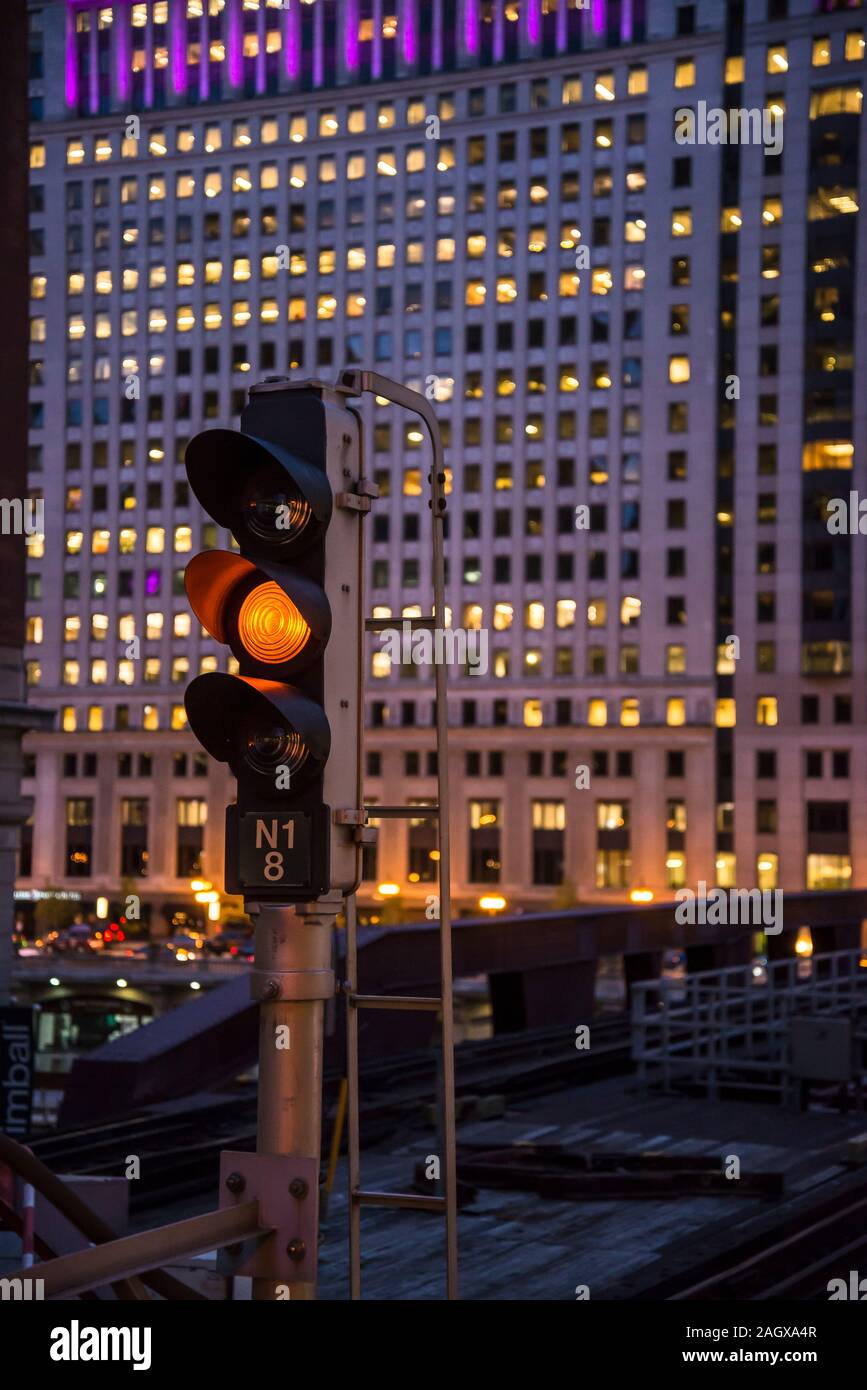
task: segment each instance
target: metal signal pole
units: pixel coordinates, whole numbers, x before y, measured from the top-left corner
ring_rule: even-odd
[[[259,905],[256,917],[255,964],[253,992],[260,1002],[257,1154],[304,1158],[311,1162],[311,1178],[295,1177],[288,1194],[296,1199],[302,1216],[304,1250],[293,1241],[286,1252],[291,1260],[308,1267],[312,1277],[291,1285],[290,1299],[313,1300],[316,1295],[316,1246],[318,1223],[325,1002],[334,996],[335,979],[332,967],[331,940],[335,919],[343,904],[342,895],[336,892],[314,902],[293,907]],[[253,1299],[270,1301],[280,1296],[280,1279],[253,1277]]]

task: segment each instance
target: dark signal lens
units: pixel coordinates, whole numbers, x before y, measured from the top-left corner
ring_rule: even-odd
[[[280,766],[287,768],[290,774],[295,773],[305,764],[309,750],[300,735],[294,730],[282,725],[265,726],[248,723],[244,737],[244,754],[246,762],[255,771],[266,776],[272,776]]]
[[[309,502],[284,473],[278,477],[260,474],[253,477],[245,488],[243,502],[246,524],[251,533],[261,539],[279,544],[300,540],[313,518],[313,511]]]

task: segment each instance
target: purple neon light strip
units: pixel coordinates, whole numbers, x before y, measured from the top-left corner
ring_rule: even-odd
[[[324,4],[320,2],[314,8],[314,46],[313,69],[313,83],[316,90],[324,85]]]
[[[568,47],[568,11],[565,3],[558,5],[556,24],[556,47],[558,53],[566,52]]]
[[[494,0],[494,16],[493,57],[495,62],[501,61],[505,53],[505,17],[503,7],[503,0]]]
[[[300,73],[301,61],[301,23],[300,0],[292,0],[291,7],[287,13],[285,38],[286,54],[286,74],[292,79],[297,79]]]
[[[266,12],[263,6],[258,13],[257,22],[258,49],[256,59],[255,71],[256,77],[256,91],[258,95],[264,93],[266,88]]]
[[[633,0],[622,0],[621,17],[621,40],[626,43],[631,42],[633,38],[633,26],[634,22],[633,11]]]
[[[359,20],[359,0],[345,0],[344,29],[344,66],[348,72],[356,72],[360,65]]]
[[[73,12],[69,9],[66,16],[66,102],[69,107],[76,108],[78,101],[78,70],[76,38]]]
[[[145,62],[144,85],[144,101],[147,108],[153,107],[154,101],[154,59],[153,28],[150,21],[144,31],[145,37]]]
[[[228,23],[227,28],[227,54],[230,84],[234,87],[241,86],[243,79],[243,30],[239,0],[227,0]]]
[[[374,0],[373,11],[373,20],[374,32],[373,36],[371,72],[373,78],[377,79],[382,76],[383,66],[382,39],[382,0]]]
[[[91,114],[97,114],[99,107],[99,74],[98,51],[98,39],[96,27],[92,25],[89,37],[90,62],[89,85],[89,105]]]
[[[132,83],[131,62],[131,49],[130,30],[128,17],[124,16],[116,27],[114,36],[115,48],[115,86],[118,98],[122,101],[126,101],[130,97]]]
[[[480,17],[478,0],[465,0],[464,21],[464,38],[466,51],[472,55],[477,55],[480,48]]]
[[[183,93],[187,91],[188,79],[186,56],[185,12],[181,7],[176,5],[169,13],[172,21],[171,34],[171,64],[173,85],[176,93]]]
[[[592,0],[592,26],[594,35],[598,36],[604,34],[606,27],[606,11],[607,9],[606,0]]]
[[[437,72],[443,68],[443,23],[442,0],[434,0],[434,7],[432,31],[432,46],[431,55],[432,69]]]
[[[530,44],[538,44],[541,34],[541,13],[539,0],[525,0],[526,8],[526,20],[527,38]]]
[[[418,60],[418,22],[415,0],[403,0],[401,19],[401,34],[403,62],[410,67],[415,66]]]

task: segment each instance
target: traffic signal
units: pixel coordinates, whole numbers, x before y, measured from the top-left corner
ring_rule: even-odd
[[[370,504],[363,483],[360,423],[341,391],[317,382],[293,383],[280,379],[252,387],[239,430],[205,430],[190,441],[184,458],[191,488],[208,515],[232,533],[239,549],[201,551],[186,567],[185,586],[193,613],[212,638],[226,645],[237,662],[237,674],[210,671],[193,679],[184,698],[191,729],[210,755],[228,764],[237,780],[237,803],[226,810],[226,889],[254,900],[308,901],[334,889],[352,892],[360,879],[360,850],[353,833],[361,805],[361,732],[362,518]]]

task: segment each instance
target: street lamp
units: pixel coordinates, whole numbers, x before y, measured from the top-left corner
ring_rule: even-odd
[[[654,899],[654,894],[652,890],[645,888],[635,889],[630,892],[630,901],[637,904],[646,903],[651,903]]]
[[[507,901],[502,895],[485,895],[479,899],[479,907],[493,915],[504,910],[507,905]]]

